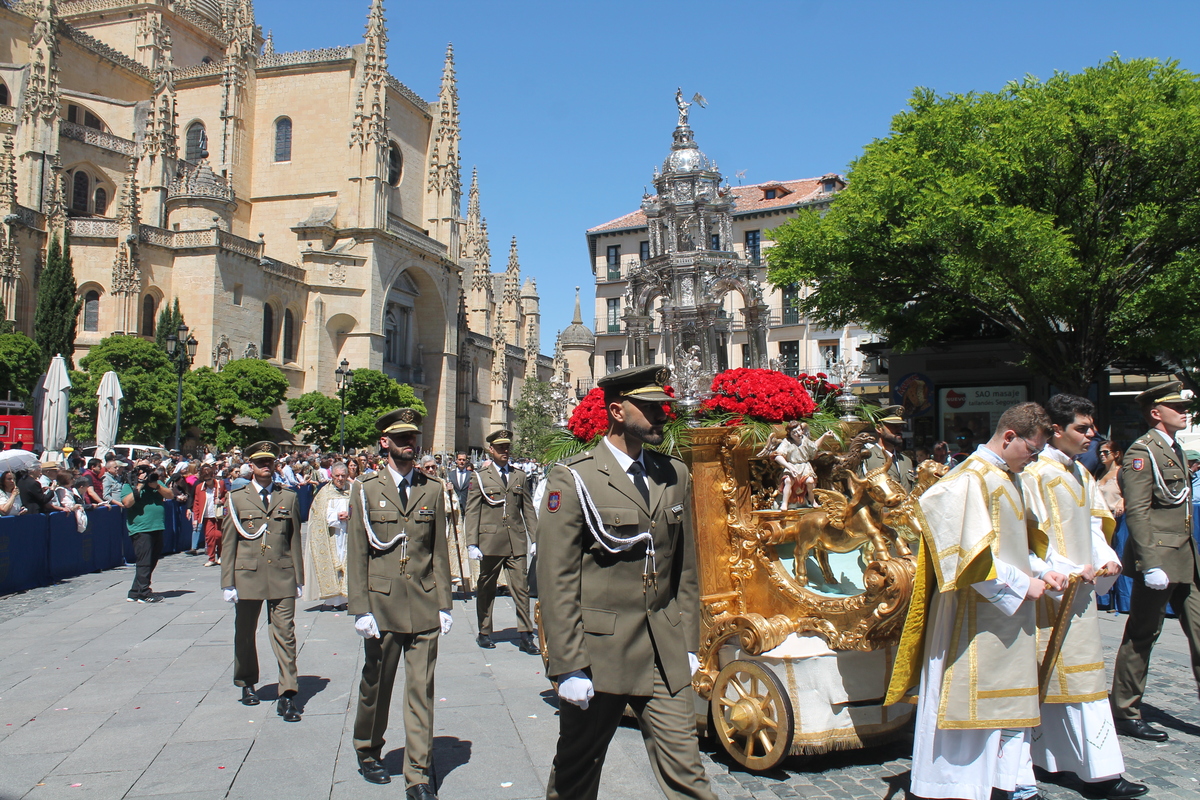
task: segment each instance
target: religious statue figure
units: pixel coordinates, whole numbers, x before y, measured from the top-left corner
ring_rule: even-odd
[[[681,87],[677,87],[676,101],[679,111],[678,127],[684,127],[688,126],[688,108],[692,105],[683,98]]]
[[[781,480],[781,499],[780,510],[787,511],[793,496],[804,506],[811,506],[816,478],[812,465],[809,463],[816,454],[822,442],[832,434],[828,431],[815,441],[810,438],[808,424],[802,421],[790,421],[786,427],[786,438],[777,445],[774,450],[773,460],[783,468]]]

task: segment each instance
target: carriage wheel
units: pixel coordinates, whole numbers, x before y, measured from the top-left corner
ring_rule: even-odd
[[[766,770],[775,767],[790,751],[794,729],[794,714],[784,686],[770,670],[753,661],[735,660],[725,666],[716,677],[711,694],[710,706],[716,735],[727,753],[736,761],[751,770]]]

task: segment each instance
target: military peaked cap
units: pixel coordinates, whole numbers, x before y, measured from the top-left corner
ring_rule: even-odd
[[[513,437],[513,432],[511,431],[502,429],[494,432],[487,437],[486,440],[489,444],[495,445],[504,444],[511,444]]]
[[[261,441],[253,444],[247,449],[247,454],[246,459],[252,461],[258,459],[268,458],[275,459],[279,458],[281,450],[278,444],[268,441]]]
[[[1159,404],[1169,404],[1191,402],[1195,397],[1190,390],[1182,390],[1182,381],[1170,381],[1137,394],[1136,401],[1144,408]]]
[[[646,365],[627,368],[611,373],[598,380],[597,385],[606,391],[615,390],[622,396],[633,400],[646,401],[670,402],[676,399],[664,390],[670,379],[670,370],[666,367],[658,365]]]
[[[419,425],[422,420],[421,413],[412,408],[400,408],[387,413],[379,417],[376,422],[377,429],[384,434],[389,434],[405,432],[419,432]]]

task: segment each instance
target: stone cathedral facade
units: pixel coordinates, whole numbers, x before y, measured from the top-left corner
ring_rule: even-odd
[[[0,298],[18,328],[30,334],[40,271],[52,232],[69,230],[82,309],[74,359],[111,333],[152,337],[160,308],[176,298],[199,345],[195,366],[220,366],[243,356],[267,359],[285,371],[295,395],[315,390],[333,394],[338,363],[378,369],[413,387],[429,409],[422,443],[435,451],[481,446],[490,430],[508,425],[525,379],[549,379],[554,361],[538,353],[540,314],[536,285],[521,278],[515,238],[504,271],[492,274],[488,233],[474,176],[463,218],[458,98],[452,48],[447,49],[438,99],[426,101],[388,72],[386,19],[382,0],[361,0],[367,23],[362,43],[294,53],[279,51],[256,23],[251,0],[27,0],[0,4]]]

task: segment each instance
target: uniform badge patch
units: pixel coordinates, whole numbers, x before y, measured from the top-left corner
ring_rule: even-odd
[[[556,491],[554,492],[550,492],[547,496],[547,510],[550,512],[555,512],[560,509],[561,499],[561,493]]]
[[[386,507],[386,500],[382,499],[379,502],[379,506],[382,508]]]
[[[1141,471],[1144,467],[1144,458],[1132,458],[1131,461],[1131,466],[1133,470],[1137,471]]]

